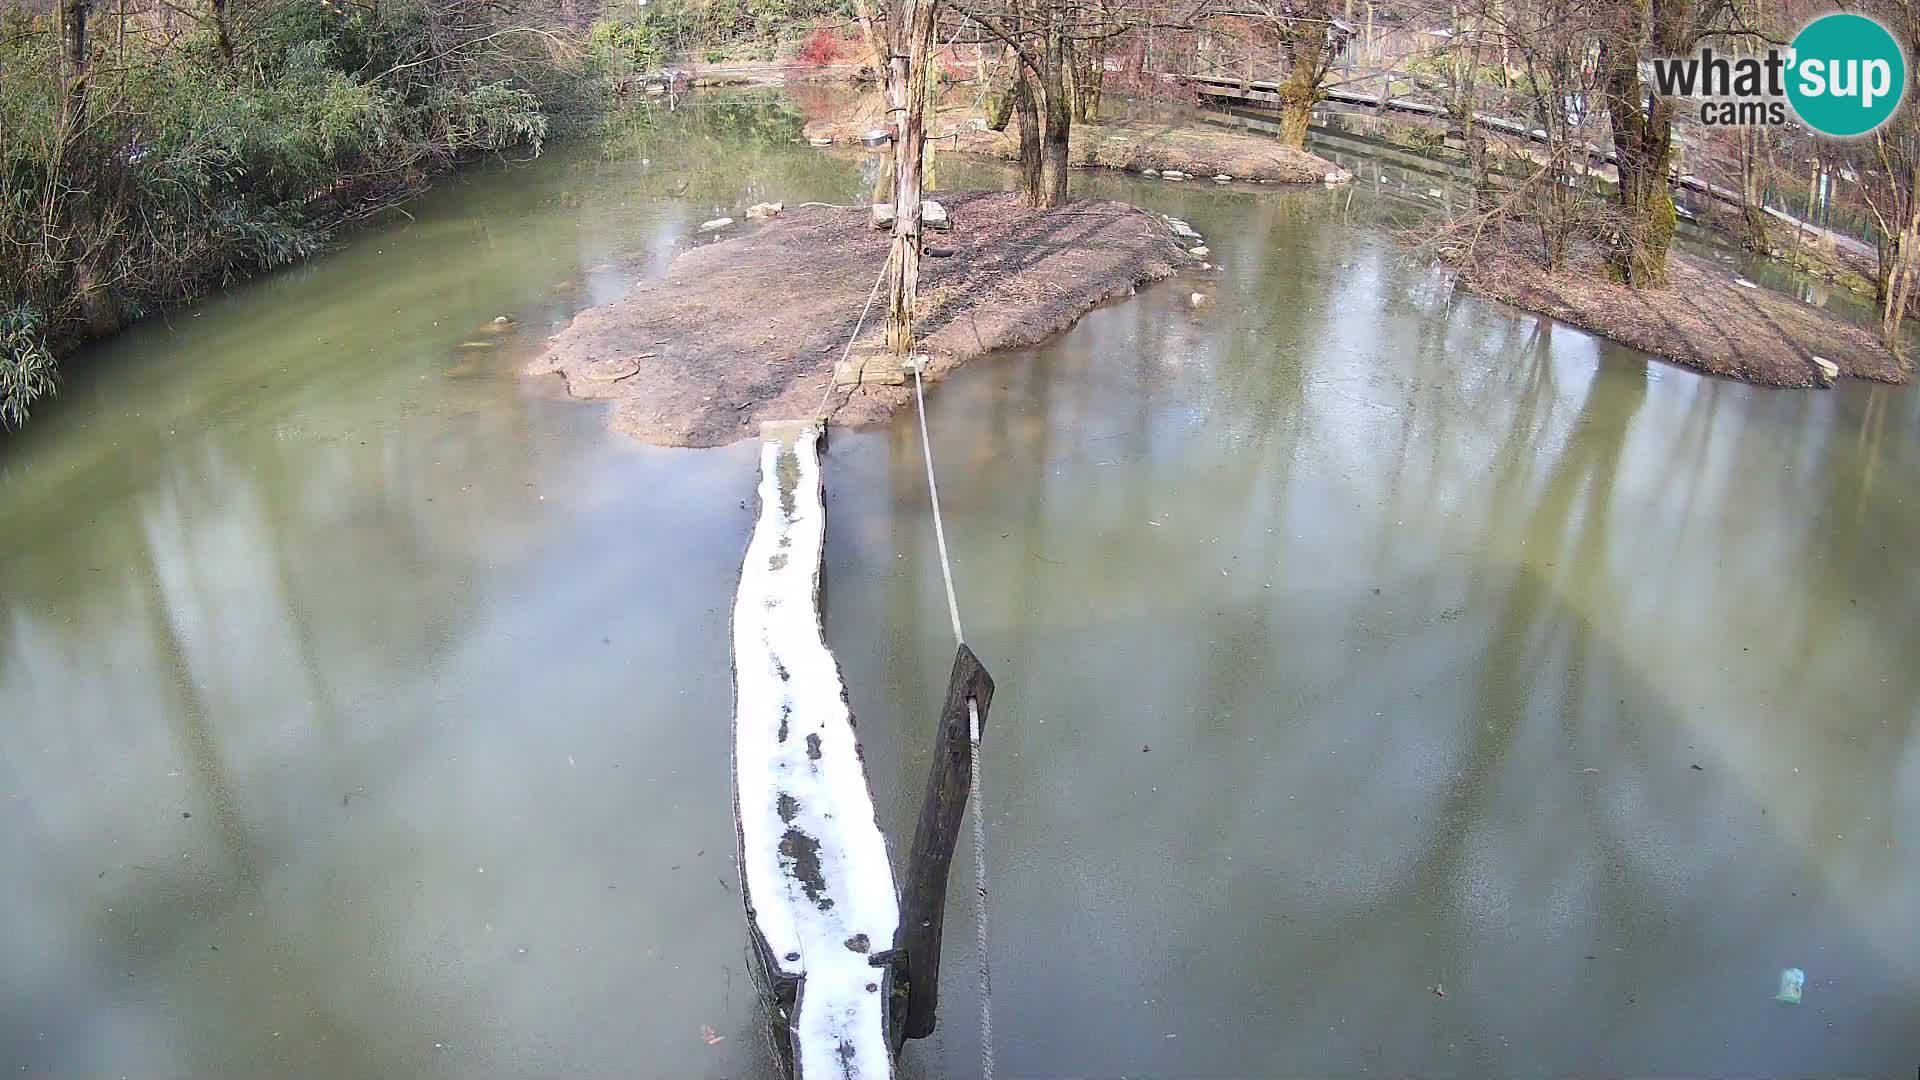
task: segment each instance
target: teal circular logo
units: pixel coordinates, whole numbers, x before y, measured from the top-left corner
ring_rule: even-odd
[[[1846,137],[1868,134],[1888,120],[1906,96],[1908,75],[1905,55],[1892,34],[1876,20],[1849,12],[1824,15],[1808,23],[1794,39],[1788,61],[1787,98],[1803,122],[1816,131],[1829,136]]]

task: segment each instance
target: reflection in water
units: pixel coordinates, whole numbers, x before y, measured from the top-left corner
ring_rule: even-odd
[[[1228,269],[1216,315],[1181,311],[1182,290],[1155,290],[1096,315],[1054,346],[971,368],[940,388],[932,424],[970,636],[1000,679],[989,778],[996,838],[996,997],[1004,1067],[1024,1075],[1449,1070],[1477,1073],[1637,1070],[1778,1072],[1901,1069],[1916,982],[1916,766],[1909,579],[1896,555],[1920,523],[1892,493],[1861,494],[1872,472],[1915,464],[1912,442],[1872,433],[1895,389],[1852,387],[1831,395],[1774,395],[1648,363],[1577,332],[1448,295],[1382,244],[1327,225],[1343,208],[1321,191],[1281,197],[1110,181],[1197,223]],[[861,716],[912,716],[937,695],[947,657],[919,487],[869,481],[918,457],[908,428],[838,442],[832,629]],[[1823,967],[1823,999],[1783,1016],[1769,995],[1782,966]],[[953,976],[945,1063],[968,1062],[972,991]],[[875,770],[914,776],[923,748],[909,735]],[[914,792],[903,788],[891,812],[910,822]]]
[[[1793,395],[1704,379],[1444,290],[1357,222],[1388,210],[1368,192],[1249,192],[1085,174],[1075,184],[1193,220],[1221,262],[1215,310],[1189,313],[1180,283],[1104,308],[1054,345],[973,365],[932,395],[933,433],[969,634],[1000,682],[987,753],[1000,1061],[1008,1075],[1262,1075],[1329,1072],[1890,1072],[1910,1068],[1920,886],[1914,550],[1920,397],[1892,387]],[[606,436],[600,414],[510,374],[558,320],[666,264],[706,216],[759,199],[853,201],[871,181],[868,163],[793,146],[791,113],[706,106],[532,168],[476,173],[328,258],[146,326],[102,351],[0,461],[7,543],[0,558],[0,926],[12,951],[0,979],[0,1063],[61,1075],[765,1075],[741,944],[727,776],[726,608],[746,535],[752,449],[649,451]],[[837,436],[830,453],[829,619],[890,836],[912,829],[931,715],[952,657],[912,423]],[[964,1075],[975,1062],[970,964],[949,964],[941,1036],[908,1050],[909,1075]],[[1769,1000],[1784,966],[1809,972],[1804,1006]],[[1000,184],[1003,171],[945,161],[942,182]]]

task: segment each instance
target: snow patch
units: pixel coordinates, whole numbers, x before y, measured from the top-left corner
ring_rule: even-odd
[[[793,1027],[799,1075],[882,1079],[893,1075],[885,1022],[887,982],[870,957],[892,948],[899,919],[898,900],[883,837],[878,826],[836,661],[823,642],[817,608],[818,578],[824,537],[817,427],[807,427],[788,440],[769,439],[762,447],[759,516],[746,555],[733,617],[736,692],[735,773],[747,910],[781,975],[802,979]]]

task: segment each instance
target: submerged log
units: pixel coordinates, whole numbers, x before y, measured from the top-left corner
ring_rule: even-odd
[[[825,529],[817,426],[768,426],[762,448],[758,518],[746,554],[733,616],[735,814],[753,967],[768,1003],[776,1054],[787,1071],[801,1079],[885,1080],[893,1075],[894,940],[900,917],[891,868],[874,809],[839,670],[821,635],[817,596]]]
[[[976,703],[982,738],[994,690],[993,679],[965,643],[957,651],[940,720],[923,803],[908,863],[899,942],[907,972],[908,998],[903,1033],[906,1038],[927,1038],[935,1029],[942,934],[950,866],[965,813],[974,763],[968,701]]]

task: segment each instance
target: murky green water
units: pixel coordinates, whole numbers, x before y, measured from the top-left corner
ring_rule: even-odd
[[[1775,393],[1697,377],[1513,312],[1446,294],[1365,226],[1368,192],[1249,193],[1087,174],[1076,185],[1184,215],[1206,234],[1224,275],[1147,289],[1043,349],[979,362],[933,394],[933,434],[969,636],[1000,680],[987,757],[998,1062],[1003,1076],[1647,1073],[1909,1075],[1920,1028],[1920,625],[1919,396],[1900,388]],[[766,112],[703,107],[655,135],[470,174],[329,257],[139,328],[76,367],[60,403],[0,450],[0,752],[0,1067],[56,1076],[763,1076],[732,865],[726,612],[748,524],[752,450],[659,451],[605,434],[599,413],[511,374],[554,323],[667,261],[700,220],[760,199],[855,201],[859,164],[773,141]],[[836,436],[829,455],[828,614],[890,836],[910,833],[933,708],[952,655],[912,426]],[[965,1076],[977,1067],[968,888],[958,883],[940,1036],[908,1048],[909,1075]],[[1808,972],[1803,1005],[1770,1000],[1787,966]],[[949,184],[1000,174],[948,163]],[[1218,293],[1214,310],[1187,310],[1194,287]]]

